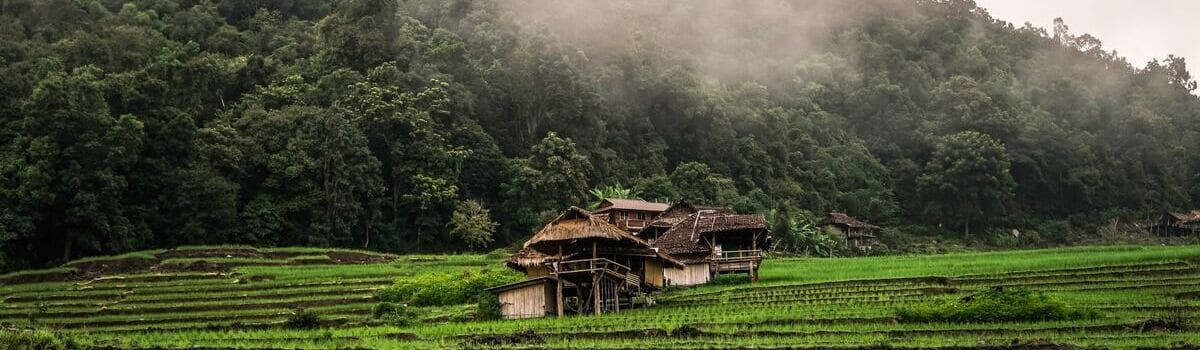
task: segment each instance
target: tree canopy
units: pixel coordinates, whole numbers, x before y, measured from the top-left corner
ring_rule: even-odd
[[[649,1],[632,7],[607,2],[376,0],[77,0],[0,0],[0,204],[0,241],[5,269],[47,265],[76,257],[186,244],[304,245],[361,247],[398,252],[447,251],[517,244],[567,205],[588,206],[590,189],[617,188],[646,200],[689,200],[754,212],[844,211],[873,222],[942,227],[950,234],[983,234],[1065,221],[1080,227],[1111,216],[1196,207],[1200,199],[1200,101],[1184,58],[1173,56],[1139,65],[1128,62],[1090,35],[1073,33],[1060,19],[1050,30],[998,21],[969,0],[829,0],[767,3]]]

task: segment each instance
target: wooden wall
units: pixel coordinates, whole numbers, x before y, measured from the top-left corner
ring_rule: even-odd
[[[662,263],[660,259],[656,257],[645,257],[644,272],[644,283],[660,288],[664,286],[664,273]]]
[[[530,266],[526,269],[526,274],[527,278],[534,278],[549,275],[550,273],[549,267],[541,264]]]
[[[682,268],[669,267],[664,269],[664,276],[670,285],[694,285],[707,283],[710,275],[710,270],[707,262],[701,263],[693,263],[685,264],[686,268]]]
[[[552,280],[545,283],[537,283],[500,292],[498,296],[501,304],[501,316],[506,319],[544,317],[549,314],[555,313],[556,301],[554,297],[556,287]]]

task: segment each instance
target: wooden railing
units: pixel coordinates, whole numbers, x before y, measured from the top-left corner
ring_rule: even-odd
[[[629,273],[630,268],[626,266],[605,258],[597,258],[593,259],[582,259],[562,261],[551,264],[552,271],[559,273],[582,272],[586,271],[605,270],[611,271],[618,274],[624,275]]]
[[[651,221],[644,219],[621,219],[619,218],[614,221],[618,227],[625,228],[631,228],[629,227],[638,228],[643,228]]]
[[[626,273],[625,276],[626,282],[631,285],[636,286],[640,286],[642,283],[641,277],[636,274],[632,273]]]
[[[557,262],[548,264],[553,272],[560,274],[574,273],[579,272],[590,272],[601,271],[615,274],[622,277],[628,283],[635,286],[641,285],[642,281],[641,277],[631,271],[629,267],[611,260],[604,258],[597,258],[595,259],[580,259]]]
[[[723,251],[719,253],[714,253],[714,260],[720,261],[721,260],[746,259],[747,258],[762,258],[762,250],[735,250],[733,251]]]

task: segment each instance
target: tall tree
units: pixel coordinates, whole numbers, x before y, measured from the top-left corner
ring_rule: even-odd
[[[1002,221],[1012,198],[1015,184],[1009,172],[1010,162],[1004,146],[987,135],[972,131],[965,131],[943,137],[938,142],[930,160],[925,166],[923,174],[918,178],[919,191],[926,201],[923,213],[932,218],[937,218],[951,225],[962,228],[964,234],[971,234],[971,224],[984,225]]]
[[[106,87],[103,70],[90,66],[79,68],[69,73],[48,66],[48,70],[40,76],[24,106],[25,117],[16,124],[20,136],[13,140],[3,155],[3,203],[7,213],[2,219],[9,235],[21,238],[23,243],[9,246],[20,253],[34,256],[43,261],[52,259],[50,249],[57,249],[60,259],[65,260],[85,254],[134,249],[145,243],[149,234],[145,228],[130,220],[123,198],[128,187],[127,176],[142,147],[142,123],[130,115],[112,116],[104,98]]]

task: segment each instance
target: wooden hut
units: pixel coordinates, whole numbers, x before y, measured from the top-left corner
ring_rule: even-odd
[[[856,219],[844,213],[836,212],[830,212],[826,216],[818,225],[823,228],[831,227],[836,229],[844,234],[848,244],[852,247],[861,251],[868,251],[878,244],[879,240],[876,233],[880,227]]]
[[[1162,235],[1195,235],[1200,232],[1200,210],[1194,210],[1186,213],[1170,212],[1165,212],[1150,228],[1152,232]]]
[[[655,241],[653,246],[680,260],[684,267],[664,268],[664,277],[668,285],[692,285],[705,283],[715,276],[726,273],[748,273],[754,281],[758,281],[758,272],[762,259],[762,252],[770,246],[770,236],[766,226],[765,218],[761,215],[742,215],[723,210],[705,209],[698,210],[682,218]]]
[[[504,317],[516,318],[529,314],[536,314],[539,306],[559,316],[569,313],[595,313],[617,311],[634,296],[663,286],[662,271],[664,267],[682,266],[681,262],[660,251],[651,248],[648,243],[601,218],[577,207],[571,207],[536,233],[525,243],[524,248],[505,261],[509,267],[525,272],[530,279],[521,283],[493,288],[502,300],[502,313]],[[545,295],[554,302],[553,307],[541,304]],[[553,289],[546,289],[544,285],[553,285]]]

